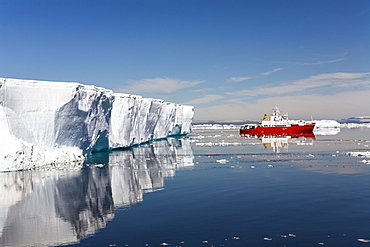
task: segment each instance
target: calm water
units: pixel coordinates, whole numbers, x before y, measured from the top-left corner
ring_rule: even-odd
[[[370,240],[370,157],[347,156],[346,152],[361,151],[370,151],[370,129],[343,129],[338,133],[330,135],[316,135],[315,139],[282,137],[266,138],[241,137],[237,130],[195,129],[193,134],[185,138],[165,140],[127,150],[96,154],[88,159],[84,168],[65,169],[53,167],[35,171],[0,173],[0,246],[57,246],[61,245],[80,246],[218,246],[366,246]]]

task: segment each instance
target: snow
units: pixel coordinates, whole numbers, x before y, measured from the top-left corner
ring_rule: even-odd
[[[0,171],[8,171],[34,168],[48,164],[75,161],[79,162],[93,152],[132,146],[173,135],[186,134],[191,133],[191,124],[194,112],[193,107],[166,102],[162,100],[146,98],[137,95],[117,94],[110,90],[104,88],[76,83],[27,80],[0,78],[0,136],[3,141],[0,144]]]

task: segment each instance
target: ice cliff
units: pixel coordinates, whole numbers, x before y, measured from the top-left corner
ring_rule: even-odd
[[[129,94],[118,94],[104,88],[76,83],[41,81],[0,78],[0,171],[7,171],[29,169],[44,165],[83,160],[85,156],[98,151],[127,147],[139,144],[173,135],[187,134],[191,132],[191,124],[194,112],[192,107]]]

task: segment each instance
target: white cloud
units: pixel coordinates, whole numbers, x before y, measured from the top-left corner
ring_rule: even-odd
[[[121,87],[120,89],[116,90],[117,92],[134,93],[150,92],[157,93],[171,93],[184,88],[192,87],[199,84],[205,81],[183,81],[166,77],[158,77],[160,78],[145,79],[134,81],[130,81],[128,86]]]
[[[252,77],[230,77],[228,80],[228,81],[233,82],[240,82],[252,79],[256,79],[260,77],[259,76],[256,76]],[[283,68],[278,68],[276,69],[262,73],[260,74],[266,76],[278,71],[285,69]]]
[[[288,111],[291,119],[310,119],[312,115],[314,119],[340,119],[355,116],[369,115],[370,95],[370,73],[329,73],[316,75],[303,79],[268,87],[260,87],[249,90],[244,90],[233,93],[227,93],[233,97],[227,100],[228,104],[216,105],[211,107],[195,108],[195,121],[220,120],[241,120],[245,119],[254,120],[259,120],[266,113],[270,113],[272,107],[277,106],[284,111]],[[317,89],[315,92],[307,89]],[[293,95],[287,95],[287,93],[294,93]],[[299,94],[293,92],[303,92]],[[263,96],[263,98],[258,98],[258,96]],[[330,90],[330,94],[326,93]],[[251,96],[246,98],[245,96]]]
[[[203,108],[195,108],[195,114],[194,121],[205,121],[212,120],[216,121],[221,120],[258,120],[262,118],[263,114],[271,112],[272,107],[277,106],[283,111],[288,111],[290,119],[304,119],[308,120],[312,117],[317,120],[322,119],[339,119],[357,116],[369,115],[370,96],[370,90],[354,91],[349,91],[334,95],[326,96],[314,94],[301,96],[287,96],[271,97],[257,100],[255,103],[243,103],[233,104],[233,103]]]
[[[326,64],[330,63],[334,63],[339,62],[345,60],[345,58],[339,58],[341,59],[329,60],[325,60],[314,62],[278,62],[280,63],[289,64],[305,66],[316,65]]]
[[[228,81],[235,82],[239,82],[252,79],[255,77],[232,77],[228,79]]]
[[[216,95],[214,94],[212,95],[207,95],[201,98],[196,99],[186,102],[185,104],[195,105],[198,104],[203,104],[213,102],[219,99],[225,98],[224,97],[220,95]]]
[[[313,63],[304,63],[301,65],[317,65],[331,63],[339,62],[344,60],[346,59],[342,58],[340,59],[332,60],[328,60],[320,61]]]
[[[271,74],[275,72],[283,70],[285,68],[278,68],[276,69],[262,73],[261,74],[261,75],[265,75],[266,76]]]
[[[370,73],[339,73],[319,74],[320,75],[311,76],[308,78],[295,81],[288,83],[284,83],[280,85],[276,86],[271,86],[261,87],[250,90],[242,90],[235,92],[229,93],[227,94],[234,95],[252,96],[269,95],[278,95],[295,92],[301,92],[305,90],[310,89],[316,88],[324,86],[341,87],[353,87],[370,85],[370,79],[369,77]]]

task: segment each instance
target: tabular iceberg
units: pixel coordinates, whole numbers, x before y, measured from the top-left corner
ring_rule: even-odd
[[[94,152],[131,146],[173,135],[186,134],[191,133],[191,124],[194,112],[193,107],[166,102],[157,99],[145,98],[135,95],[119,94],[104,88],[76,83],[40,81],[0,78],[0,171],[30,169],[47,164],[84,160],[85,156]]]

